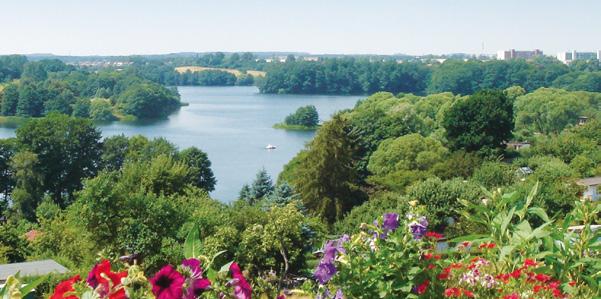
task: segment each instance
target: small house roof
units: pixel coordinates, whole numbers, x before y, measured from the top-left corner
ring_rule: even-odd
[[[0,281],[5,281],[9,276],[14,275],[18,273],[22,276],[30,276],[43,275],[51,273],[67,273],[69,270],[55,261],[50,259],[46,260],[42,260],[38,261],[17,263],[5,264],[0,265]]]
[[[577,184],[584,186],[591,186],[600,185],[601,183],[601,177],[591,177],[589,178],[581,179],[577,181]]]
[[[517,170],[523,174],[532,174],[533,172],[533,170],[529,167],[521,167]]]

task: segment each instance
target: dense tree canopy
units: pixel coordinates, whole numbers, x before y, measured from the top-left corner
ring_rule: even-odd
[[[482,149],[497,149],[503,147],[504,142],[509,141],[514,126],[513,121],[513,101],[509,98],[501,91],[480,91],[466,99],[460,100],[453,105],[445,115],[443,125],[446,130],[446,135],[452,148],[457,149],[464,149],[468,151],[478,151]]]
[[[176,91],[166,89],[163,87],[151,84],[144,83],[133,85],[126,89],[121,95],[118,100],[120,105],[125,113],[133,115],[140,118],[157,118],[164,117],[179,108],[179,96]]]
[[[404,92],[419,92],[425,89],[429,74],[429,70],[424,65],[415,63],[408,63],[398,64],[394,61],[380,62],[371,62],[346,58],[344,59],[327,59],[316,62],[292,61],[281,64],[277,64],[268,69],[267,76],[260,87],[261,91],[265,93],[329,94],[359,94],[372,93],[377,91]]]
[[[580,116],[587,116],[593,118],[600,114],[601,94],[579,91],[575,92],[571,92],[559,89],[547,88],[543,88],[531,93],[518,97],[515,103],[516,117],[515,121],[516,131],[520,132],[526,132],[525,135],[536,133],[541,133],[548,134],[553,133],[557,134],[567,127],[576,124]]]
[[[80,188],[82,179],[96,174],[101,147],[99,141],[101,136],[99,131],[88,120],[73,118],[63,115],[51,115],[45,118],[31,120],[17,130],[16,136],[19,143],[23,148],[36,156],[39,162],[39,169],[42,180],[42,190],[51,193],[55,202],[63,207],[71,202],[74,192]]]
[[[319,119],[318,113],[314,105],[309,105],[307,106],[300,107],[292,114],[288,115],[285,119],[284,123],[287,125],[299,126],[308,127],[315,127],[318,125]]]

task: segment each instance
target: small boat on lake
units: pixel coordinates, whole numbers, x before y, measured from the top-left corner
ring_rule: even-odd
[[[276,149],[276,146],[272,145],[273,144],[269,144],[264,148],[269,150]]]

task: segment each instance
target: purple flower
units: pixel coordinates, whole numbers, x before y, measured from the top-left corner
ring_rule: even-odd
[[[399,215],[395,213],[385,213],[383,217],[383,230],[386,232],[392,232],[396,230],[399,226]]]
[[[343,293],[341,289],[338,289],[335,295],[334,299],[344,299]]]
[[[314,273],[315,278],[319,281],[320,284],[324,284],[328,282],[335,274],[337,270],[334,264],[337,254],[340,253],[344,254],[346,252],[343,246],[343,244],[349,241],[350,237],[345,234],[338,239],[329,241],[324,245],[323,252],[323,256],[315,270]]]
[[[409,224],[409,228],[415,240],[421,239],[424,236],[427,231],[427,229],[428,223],[426,218],[421,216],[418,220],[413,222]]]
[[[332,263],[326,263],[320,262],[314,272],[314,275],[318,282],[322,285],[326,283],[336,274],[337,270],[334,264]]]

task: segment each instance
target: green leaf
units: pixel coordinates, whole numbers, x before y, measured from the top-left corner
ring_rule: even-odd
[[[229,269],[231,265],[234,262],[232,261],[228,263],[224,265],[223,265],[219,271],[219,273],[225,273],[229,272]]]
[[[551,221],[550,220],[545,210],[539,207],[533,207],[528,209],[528,213],[535,215],[542,219],[543,221],[547,222]]]
[[[515,248],[515,246],[511,245],[509,246],[503,246],[501,249],[500,253],[499,260],[502,260],[512,252]]]
[[[538,191],[539,182],[537,181],[533,188],[531,190],[528,196],[527,197],[526,202],[522,208],[516,213],[519,217],[521,221],[524,217],[527,211]]]
[[[187,258],[195,258],[199,256],[201,251],[201,242],[199,234],[199,230],[198,225],[194,225],[194,226],[188,234],[184,243],[184,256]]]
[[[504,217],[500,229],[500,233],[501,235],[505,235],[506,230],[512,219],[515,212],[515,206],[513,206],[509,212],[509,214]]]
[[[21,294],[25,295],[30,293],[31,292],[39,285],[44,282],[46,277],[42,276],[43,277],[40,277],[30,283],[26,285],[20,289]]]
[[[217,277],[217,273],[216,271],[212,269],[208,269],[205,273],[206,273],[206,277],[210,280],[214,282]]]

